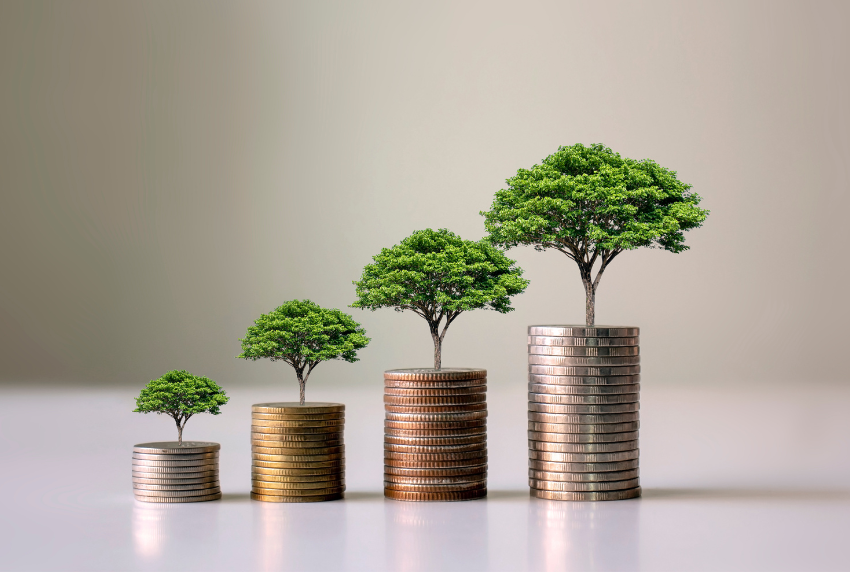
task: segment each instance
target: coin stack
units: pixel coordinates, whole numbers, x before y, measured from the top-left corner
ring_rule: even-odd
[[[175,442],[157,442],[138,444],[133,447],[132,476],[135,499],[140,501],[162,503],[179,503],[217,500],[221,498],[219,478],[219,455],[220,447],[218,443],[185,441],[181,443]]]
[[[638,460],[639,396],[639,327],[529,326],[528,331],[529,383],[529,484],[532,496],[545,499],[581,501],[621,500],[640,496]]]
[[[293,402],[256,404],[252,406],[252,431],[251,435],[252,453],[252,499],[267,502],[315,502],[342,499],[344,495],[344,404],[308,402],[303,405]]]
[[[384,494],[389,499],[412,501],[456,501],[486,498],[487,455],[486,436],[486,369],[447,369],[401,369],[385,371],[385,471]]]

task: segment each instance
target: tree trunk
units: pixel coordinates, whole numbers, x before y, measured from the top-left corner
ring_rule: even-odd
[[[299,404],[304,406],[305,400],[305,391],[306,381],[302,375],[298,375],[299,391]]]
[[[586,326],[595,326],[595,288],[593,283],[589,280],[583,280],[586,293]]]
[[[441,370],[441,351],[442,339],[436,332],[432,332],[432,336],[434,344],[434,370]]]
[[[182,446],[182,436],[183,428],[178,421],[177,425],[178,429],[178,446]]]

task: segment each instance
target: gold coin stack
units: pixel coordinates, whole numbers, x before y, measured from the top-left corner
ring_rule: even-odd
[[[554,500],[588,501],[623,500],[640,496],[638,443],[640,370],[639,327],[529,326],[528,332],[529,384],[529,484],[532,496]]]
[[[308,402],[303,405],[293,402],[256,404],[252,406],[252,431],[251,435],[252,453],[252,499],[267,502],[314,502],[335,500],[344,498],[344,404]]]
[[[144,502],[167,503],[181,503],[217,500],[221,498],[221,492],[219,480],[219,455],[220,447],[219,443],[185,441],[181,443],[175,442],[157,442],[138,444],[133,447],[132,476],[135,499]]]
[[[456,501],[486,498],[487,455],[486,432],[486,369],[401,369],[385,371],[385,471],[384,494],[389,499],[412,501]]]

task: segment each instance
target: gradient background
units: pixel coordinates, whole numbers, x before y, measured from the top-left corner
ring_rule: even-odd
[[[688,233],[691,251],[678,255],[648,250],[624,254],[605,274],[597,299],[598,323],[641,326],[644,384],[844,382],[848,317],[848,185],[850,181],[850,4],[843,2],[284,2],[4,2],[0,3],[0,383],[138,388],[169,369],[182,368],[217,379],[225,388],[273,384],[283,400],[296,396],[295,376],[285,365],[237,360],[240,338],[254,319],[288,299],[307,297],[322,305],[344,308],[354,299],[353,281],[373,254],[423,227],[446,227],[471,240],[484,236],[482,216],[505,179],[566,144],[602,142],[627,157],[654,159],[694,187],[711,213],[704,228]],[[460,317],[446,336],[444,366],[487,367],[493,387],[525,384],[527,324],[583,322],[584,298],[576,266],[560,254],[510,250],[532,283],[509,316],[480,311]],[[309,386],[380,385],[382,369],[430,365],[432,348],[426,325],[414,314],[349,310],[374,339],[357,364],[327,363],[315,370]]]

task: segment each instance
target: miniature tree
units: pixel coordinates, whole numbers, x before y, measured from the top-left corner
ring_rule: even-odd
[[[615,257],[624,251],[644,247],[659,248],[675,253],[689,249],[684,243],[684,232],[701,226],[709,212],[698,207],[701,198],[688,190],[692,187],[678,180],[675,173],[650,160],[639,161],[625,158],[600,144],[588,146],[578,144],[562,148],[530,169],[520,169],[514,177],[507,179],[508,188],[497,191],[490,211],[482,212],[491,243],[508,248],[518,245],[532,245],[538,250],[555,249],[577,263],[586,295],[586,325],[593,326],[595,322],[595,296],[603,273]],[[594,278],[592,271],[597,261],[600,266]]]
[[[142,390],[136,401],[137,408],[133,412],[166,414],[172,417],[177,425],[178,435],[178,444],[182,445],[183,430],[189,418],[196,414],[203,413],[220,414],[220,407],[229,401],[224,390],[209,378],[194,375],[184,370],[173,370],[157,379],[150,381]]]
[[[523,292],[529,283],[522,277],[522,270],[499,249],[484,241],[477,242],[465,240],[445,229],[436,230],[426,229],[414,233],[391,248],[382,250],[364,269],[361,279],[354,282],[358,299],[350,306],[374,310],[384,307],[391,307],[398,311],[410,310],[426,320],[434,345],[434,369],[441,370],[441,348],[448,328],[461,313],[477,309],[488,309],[503,313],[511,311],[510,297]]]
[[[262,314],[248,330],[245,338],[241,340],[243,352],[238,358],[254,360],[265,358],[275,361],[282,360],[294,368],[299,384],[300,405],[305,403],[305,385],[314,368],[322,361],[338,359],[350,362],[357,362],[356,352],[368,345],[370,339],[366,337],[364,329],[349,315],[337,309],[325,309],[308,300],[294,300],[285,303],[268,314]]]

